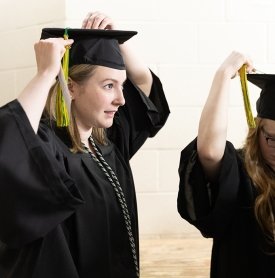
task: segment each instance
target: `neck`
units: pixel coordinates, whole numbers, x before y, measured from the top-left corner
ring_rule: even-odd
[[[90,137],[92,132],[92,128],[88,130],[85,130],[79,129],[79,133],[80,137],[82,143],[86,145],[88,148],[89,144],[89,137]]]
[[[76,122],[80,138],[82,143],[86,145],[88,148],[89,144],[89,140],[88,140],[91,135],[92,131],[92,127],[89,126],[89,127],[84,124],[76,118]]]

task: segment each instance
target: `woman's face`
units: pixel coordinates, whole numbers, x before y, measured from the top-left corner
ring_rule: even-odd
[[[262,122],[260,129],[259,137],[260,147],[263,157],[269,166],[274,170],[275,170],[275,121],[273,120],[267,119],[263,119]]]
[[[87,130],[91,129],[92,127],[105,128],[112,127],[114,116],[120,106],[124,105],[125,101],[123,94],[123,84],[126,79],[126,71],[101,66],[97,66],[92,76],[82,84],[79,84],[73,81],[70,85],[70,89],[74,108],[74,112],[77,124],[79,128]]]

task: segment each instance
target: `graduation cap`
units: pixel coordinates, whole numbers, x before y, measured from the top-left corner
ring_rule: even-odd
[[[63,37],[65,33],[68,38],[75,40],[70,49],[69,66],[81,64],[86,64],[99,65],[113,68],[121,70],[125,68],[124,62],[119,48],[119,44],[122,44],[133,36],[137,34],[137,31],[114,30],[88,29],[52,28],[44,28],[42,30],[41,39],[44,39],[58,37]]]
[[[74,41],[70,48],[68,46],[63,59],[62,69],[58,75],[61,87],[57,92],[56,113],[57,126],[69,126],[69,114],[68,110],[70,107],[70,99],[66,83],[68,79],[68,68],[74,65],[85,64],[98,65],[112,68],[120,70],[125,70],[125,65],[118,45],[123,43],[138,33],[136,31],[116,30],[88,29],[52,28],[44,28],[42,30],[41,39],[64,37],[66,39],[73,39]],[[62,96],[61,90],[64,92]],[[64,105],[66,101],[67,105]]]
[[[247,74],[247,79],[252,83],[260,88],[261,88],[261,92],[256,104],[257,115],[262,118],[266,118],[268,119],[275,120],[275,74]]]

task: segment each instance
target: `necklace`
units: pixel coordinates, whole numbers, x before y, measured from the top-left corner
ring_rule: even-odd
[[[96,162],[107,178],[108,180],[111,184],[114,190],[122,212],[127,232],[129,240],[131,250],[136,272],[136,276],[139,277],[139,267],[137,258],[136,249],[135,243],[132,231],[131,221],[130,216],[125,198],[122,188],[118,180],[116,175],[112,169],[109,165],[105,160],[95,144],[93,139],[91,135],[88,140],[91,144],[95,153],[95,154],[87,147],[83,144],[84,149],[89,153],[92,159]]]

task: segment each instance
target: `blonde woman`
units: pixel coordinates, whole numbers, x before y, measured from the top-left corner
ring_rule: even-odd
[[[0,277],[25,278],[92,278],[116,278],[120,277],[135,278],[139,276],[138,224],[135,189],[129,161],[149,137],[154,136],[166,121],[169,111],[160,80],[128,49],[127,42],[136,32],[113,30],[113,21],[102,13],[89,13],[83,24],[83,29],[68,29],[69,40],[62,39],[65,29],[53,28],[42,29],[42,39],[34,45],[37,61],[37,73],[17,99],[0,108],[0,263]],[[71,120],[68,126],[58,126],[55,106],[59,81],[52,85],[60,71],[60,61],[68,46],[70,46],[68,89]]]

